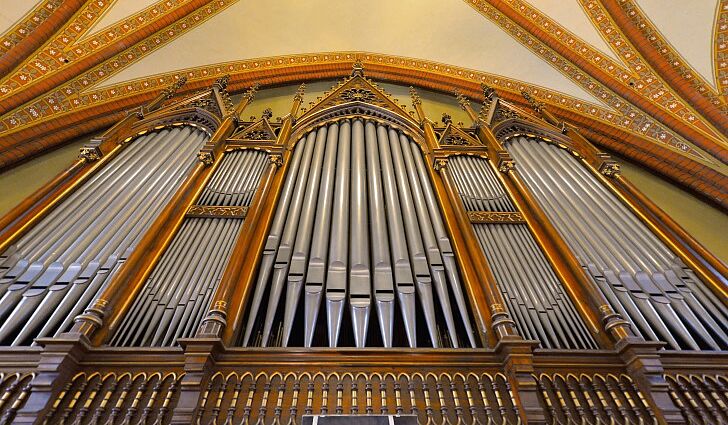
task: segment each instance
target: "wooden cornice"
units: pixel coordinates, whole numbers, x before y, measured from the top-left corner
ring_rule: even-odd
[[[604,8],[619,27],[621,31],[653,70],[676,92],[684,99],[692,105],[694,109],[707,119],[719,130],[724,134],[728,134],[728,118],[726,114],[725,105],[716,99],[718,104],[712,103],[704,94],[708,89],[703,86],[703,93],[699,92],[701,79],[670,46],[642,13],[638,6],[631,0],[601,0]],[[718,106],[724,106],[723,110]],[[659,50],[664,49],[664,53]]]
[[[621,81],[610,74],[590,60],[585,60],[582,54],[535,23],[520,10],[511,5],[512,0],[468,0],[473,6],[484,14],[488,12],[484,7],[491,7],[517,27],[531,35],[535,40],[524,45],[534,50],[534,42],[544,45],[559,57],[568,62],[569,66],[575,67],[582,71],[596,82],[618,96],[646,113],[668,128],[705,150],[718,159],[724,162],[728,162],[728,151],[725,147],[725,141],[719,137],[714,137],[709,134],[710,129],[699,130],[697,126],[677,117],[666,108],[660,106],[652,99],[629,86],[626,81]]]
[[[0,101],[0,111],[9,111],[45,93],[55,86],[62,84],[86,72],[110,58],[156,33],[167,30],[169,26],[182,19],[211,2],[213,0],[190,0],[190,1],[162,16],[158,19],[141,26],[137,29],[113,40],[97,50],[88,53],[84,52],[85,55],[58,69],[44,73],[42,77],[32,81],[5,95]]]
[[[558,104],[549,104],[551,111],[559,118],[589,130],[585,134],[601,147],[616,152],[666,177],[724,208],[728,208],[725,195],[728,191],[725,176],[696,160],[630,132]],[[104,128],[124,116],[126,110],[137,107],[148,102],[157,94],[157,90],[141,91],[134,90],[132,95],[111,99],[101,103],[48,119],[40,123],[0,137],[0,168],[6,168],[28,157],[60,145],[67,140]],[[257,82],[265,86],[278,85],[345,77],[350,73],[352,59],[354,54],[332,54],[319,54],[322,60],[316,63],[296,61],[291,65],[281,65],[274,69],[266,68],[231,72],[229,68],[221,67],[222,72],[230,72],[231,76],[229,87],[230,92],[239,91]],[[483,100],[478,79],[467,75],[459,76],[427,71],[417,64],[409,66],[400,62],[377,61],[365,62],[368,75],[377,80],[416,86],[449,94],[455,87],[472,99]],[[209,86],[217,76],[207,72],[208,77],[190,81],[183,89],[183,93],[190,93]],[[498,89],[502,98],[517,105],[527,108],[527,104],[517,91],[517,85],[512,91]],[[173,81],[175,73],[161,79]],[[323,60],[323,56],[330,56],[330,61]],[[160,76],[155,76],[154,81],[160,80]]]
[[[69,19],[85,4],[85,0],[44,1],[38,4],[32,13],[26,16],[28,19],[21,22],[13,28],[13,33],[25,32],[25,35],[0,56],[0,75],[6,75],[41,46],[54,34],[66,25]],[[49,15],[44,19],[42,10],[46,10],[49,6],[53,8]],[[39,22],[37,25],[32,25],[36,17]]]

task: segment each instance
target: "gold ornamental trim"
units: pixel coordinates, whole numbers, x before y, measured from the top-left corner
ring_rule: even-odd
[[[521,224],[525,223],[525,220],[520,212],[499,212],[477,211],[471,211],[467,213],[472,224],[501,224],[505,223],[510,224]]]
[[[193,205],[188,210],[186,214],[187,217],[205,218],[245,218],[248,211],[248,206],[217,206]]]

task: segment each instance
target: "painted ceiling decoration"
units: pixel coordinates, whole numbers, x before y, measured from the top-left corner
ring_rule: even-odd
[[[353,61],[360,58],[372,76],[396,83],[411,84],[448,93],[457,88],[475,101],[482,100],[481,82],[495,88],[507,101],[526,106],[519,92],[525,91],[550,107],[558,117],[580,127],[597,144],[641,164],[724,206],[728,195],[728,62],[728,0],[715,0],[710,21],[711,40],[704,34],[694,36],[703,45],[701,60],[681,44],[670,44],[681,32],[661,26],[669,16],[659,15],[649,0],[471,0],[443,2],[373,2],[367,7],[382,12],[380,21],[361,18],[359,2],[343,1],[331,5],[329,17],[295,26],[301,12],[325,6],[324,0],[303,5],[288,1],[252,2],[241,0],[141,0],[137,1],[101,0],[75,1],[41,0],[0,35],[0,170],[76,137],[106,127],[128,110],[141,105],[183,74],[189,81],[183,90],[198,90],[224,74],[231,74],[230,87],[235,91],[258,81],[263,85],[294,83],[345,76]],[[179,64],[172,58],[181,57],[190,43],[197,43],[195,63]],[[228,49],[209,47],[210,54],[197,54],[218,31],[229,38],[214,41]],[[276,16],[290,25],[271,26],[265,16]],[[706,51],[712,52],[712,75],[706,75]],[[358,30],[344,35],[337,31],[356,22]],[[704,5],[692,15],[694,20],[709,13]],[[388,35],[397,40],[388,44],[376,40]],[[385,19],[402,20],[399,30]],[[305,25],[323,30],[308,33]],[[501,51],[505,45],[511,60]]]

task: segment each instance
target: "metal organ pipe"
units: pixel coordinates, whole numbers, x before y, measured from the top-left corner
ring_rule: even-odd
[[[334,347],[347,344],[363,347],[374,344],[389,347],[394,345],[423,346],[475,346],[470,320],[453,255],[419,147],[406,136],[393,128],[361,117],[328,124],[311,131],[297,144],[286,180],[289,194],[281,197],[258,273],[256,292],[250,302],[243,345],[300,344],[307,346],[318,345],[317,334],[328,335],[328,345]],[[275,313],[280,303],[277,282],[287,279],[291,300],[286,300],[283,317]],[[295,239],[290,268],[279,261],[288,241]],[[304,282],[305,297],[302,310],[298,301],[301,285],[290,282]],[[303,325],[303,341],[294,340],[292,330]],[[269,307],[262,321],[259,307],[266,298]],[[403,333],[394,332],[397,316],[402,317]],[[316,323],[319,314],[326,314],[325,330]],[[416,317],[419,307],[425,320],[418,329]],[[266,259],[267,252],[277,252],[276,263]],[[345,323],[350,329],[345,340],[340,336]],[[451,295],[457,302],[457,317],[450,304]],[[283,227],[287,230],[279,241],[273,238]],[[428,343],[418,342],[418,333],[427,337]],[[326,293],[326,308],[321,307],[322,293]],[[379,327],[369,327],[371,320],[377,320]],[[271,334],[276,327],[281,327],[278,335]],[[303,161],[296,161],[295,154],[304,157]],[[439,328],[446,329],[446,335],[440,335]],[[468,334],[465,339],[461,329],[465,329]]]
[[[204,132],[188,127],[163,130],[138,137],[114,159],[71,195],[0,257],[0,322],[0,341],[5,344],[18,345],[26,344],[36,337],[48,336],[62,332],[70,325],[72,318],[86,307],[123,262],[182,181],[183,177],[193,165],[195,155],[207,137]]]
[[[567,151],[542,141],[521,137],[508,143],[508,147],[517,162],[517,170],[572,249],[584,268],[589,272],[614,308],[632,320],[635,331],[650,339],[666,341],[671,349],[701,349],[724,350],[728,347],[728,310],[703,284],[687,266],[654,235],[605,187],[576,159]]]
[[[228,260],[236,237],[243,223],[243,218],[213,217],[188,217],[155,267],[110,340],[110,346],[172,346],[178,338],[193,336],[205,313]],[[267,153],[251,150],[231,151],[224,155],[221,163],[201,193],[196,205],[216,207],[248,207],[267,162]]]
[[[592,349],[597,347],[584,322],[577,313],[572,301],[564,290],[544,255],[537,245],[526,224],[520,223],[475,223],[474,229],[481,246],[492,267],[494,275],[503,294],[506,306],[512,314],[521,335],[528,339],[538,340],[544,348],[559,348]],[[449,168],[467,211],[475,211],[508,213],[517,211],[508,194],[497,179],[492,168],[485,159],[468,156],[451,157]]]

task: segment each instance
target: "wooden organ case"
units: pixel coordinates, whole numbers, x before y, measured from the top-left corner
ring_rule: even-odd
[[[240,118],[258,88],[251,87],[234,106],[224,77],[197,93],[176,97],[183,79],[84,147],[78,161],[0,220],[0,424],[298,424],[315,415],[404,416],[423,424],[728,424],[728,311],[725,267],[621,176],[616,163],[524,92],[533,110],[525,110],[499,98],[493,89],[483,86],[484,107],[477,113],[463,95],[457,98],[474,123],[468,128],[444,115],[440,125],[427,118],[415,89],[410,89],[414,111],[408,112],[354,64],[352,74],[303,111],[304,84],[295,93],[290,113],[275,122],[269,110],[250,122]]]

